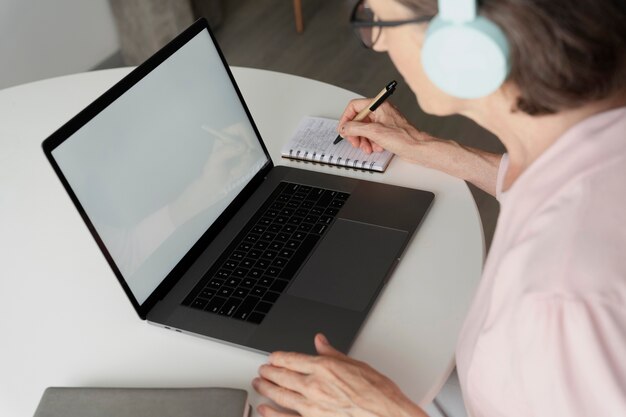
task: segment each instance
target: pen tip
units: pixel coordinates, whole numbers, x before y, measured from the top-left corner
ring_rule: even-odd
[[[343,139],[339,134],[334,141],[333,143],[334,145],[340,142]]]

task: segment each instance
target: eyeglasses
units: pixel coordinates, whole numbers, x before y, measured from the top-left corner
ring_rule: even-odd
[[[394,27],[406,24],[419,23],[424,23],[432,20],[434,16],[424,16],[412,19],[395,21],[380,21],[369,6],[366,4],[366,0],[359,0],[352,11],[350,18],[350,23],[359,39],[364,47],[371,49],[379,39],[382,32],[382,27]]]

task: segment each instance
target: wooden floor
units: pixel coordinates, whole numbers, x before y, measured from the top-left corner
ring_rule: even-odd
[[[386,54],[378,53],[367,50],[360,45],[348,23],[349,16],[354,0],[302,0],[305,29],[303,34],[297,35],[295,28],[292,0],[224,0],[224,19],[215,34],[230,65],[260,68],[294,74],[336,85],[369,97],[374,96],[390,79],[397,79],[400,84],[392,100],[416,127],[438,137],[453,139],[461,143],[495,152],[504,150],[498,139],[471,121],[459,116],[441,118],[427,115],[418,106],[414,95],[405,84]],[[487,245],[490,244],[498,213],[498,204],[494,198],[471,186],[482,219]]]

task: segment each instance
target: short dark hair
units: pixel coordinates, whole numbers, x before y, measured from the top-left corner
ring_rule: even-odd
[[[531,115],[549,114],[578,107],[584,104],[622,93],[626,90],[626,0],[620,0],[481,0],[479,4],[479,14],[488,18],[500,26],[509,41],[511,69],[507,80],[516,84],[520,91],[515,108]],[[397,0],[418,15],[436,14],[437,10],[437,0]]]

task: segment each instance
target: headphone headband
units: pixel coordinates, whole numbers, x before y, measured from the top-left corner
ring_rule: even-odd
[[[455,23],[465,23],[473,21],[477,14],[477,6],[475,0],[439,0],[438,3],[439,16],[443,20]]]

